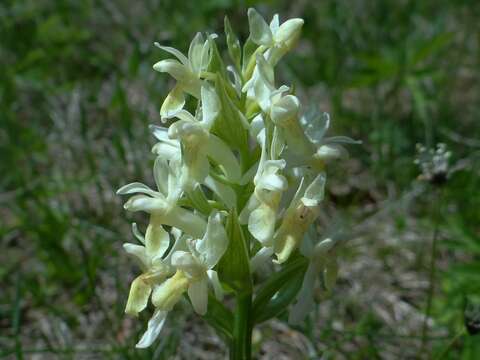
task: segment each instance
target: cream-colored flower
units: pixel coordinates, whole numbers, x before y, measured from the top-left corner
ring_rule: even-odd
[[[168,59],[157,62],[153,67],[156,71],[169,73],[172,77],[176,79],[177,83],[165,100],[160,111],[162,118],[167,118],[172,116],[184,107],[185,101],[184,91],[200,99],[202,81],[202,73],[207,70],[211,59],[211,47],[210,43],[217,35],[210,35],[210,39],[205,39],[201,33],[197,33],[190,45],[188,52],[188,57],[183,54],[175,48],[165,46],[155,43],[156,46],[163,50],[168,52],[176,57],[176,59]]]
[[[142,270],[142,274],[135,279],[132,283],[125,311],[127,313],[135,316],[146,307],[152,290],[155,285],[161,283],[171,272],[170,266],[164,262],[162,258],[168,248],[170,241],[169,235],[163,228],[161,224],[157,224],[154,220],[150,222],[144,239],[139,233],[134,223],[134,231],[138,239],[142,241],[143,245],[138,245],[129,243],[123,244],[124,250],[136,259]]]
[[[254,178],[255,190],[244,208],[240,214],[239,219],[241,223],[248,223],[248,228],[253,237],[263,244],[262,245],[268,247],[272,245],[272,240],[275,229],[276,218],[283,191],[287,188],[288,184],[286,178],[278,173],[287,165],[283,159],[275,160],[269,159],[265,142],[262,147],[262,152],[257,172]]]
[[[211,282],[217,297],[223,297],[223,292],[217,274],[213,269],[225,252],[228,246],[228,238],[222,223],[221,216],[217,211],[210,215],[208,223],[207,229],[202,239],[191,239],[187,242],[189,246],[189,251],[175,251],[172,255],[172,265],[177,268],[187,280],[188,284],[184,290],[187,290],[194,309],[198,314],[203,315],[207,312],[208,298],[208,283]],[[152,298],[155,305],[161,307],[166,296],[162,288],[158,288],[158,293],[154,293]]]
[[[152,303],[155,308],[155,312],[148,324],[147,330],[136,347],[142,348],[150,346],[158,336],[169,313],[187,291],[195,311],[201,315],[206,315],[208,303],[208,282],[212,284],[215,295],[220,300],[223,296],[223,290],[217,274],[213,269],[225,252],[228,246],[228,238],[222,223],[221,215],[217,212],[213,212],[209,217],[207,226],[204,236],[200,239],[183,236],[178,238],[168,257],[163,260],[163,265],[168,267],[170,275],[175,272],[173,276],[165,280],[167,274],[162,272],[162,279],[148,289],[142,288],[136,291],[142,295],[135,295],[131,302],[143,311],[151,293]]]
[[[135,316],[146,308],[149,299],[154,289],[162,285],[166,278],[172,274],[175,270],[171,264],[171,254],[178,250],[184,249],[186,245],[185,238],[181,236],[180,230],[172,228],[171,232],[175,242],[170,253],[165,255],[170,243],[169,234],[152,218],[147,228],[145,236],[140,233],[135,223],[131,226],[135,236],[143,245],[127,243],[123,245],[124,249],[136,260],[142,270],[142,274],[140,275],[132,282],[126,307],[125,312]],[[150,346],[162,328],[166,318],[167,312],[157,309],[148,324],[148,329],[135,347],[142,348]]]
[[[269,26],[261,15],[254,9],[251,8],[248,11],[248,15],[250,30],[250,39],[256,44],[270,50],[269,59],[274,66],[282,56],[291,49],[292,49],[300,35],[301,29],[304,23],[303,19],[297,18],[290,19],[280,25],[278,14],[275,14]]]
[[[124,204],[124,208],[129,211],[144,211],[150,214],[157,224],[169,225],[180,229],[187,234],[194,236],[201,236],[204,232],[206,225],[205,220],[200,216],[177,205],[177,201],[181,197],[183,190],[179,184],[178,175],[178,167],[176,170],[172,162],[168,163],[163,159],[159,157],[155,160],[154,171],[154,176],[158,191],[154,191],[147,186],[138,182],[129,184],[122,187],[117,191],[117,195],[138,194],[133,196]]]
[[[305,179],[302,180],[296,193],[289,206],[284,213],[282,222],[279,228],[276,232],[273,239],[274,245],[274,250],[277,257],[277,262],[282,263],[286,261],[294,250],[299,246],[307,230],[317,217],[319,210],[319,205],[324,197],[324,189],[326,178],[324,173],[320,173],[308,186],[305,183]]]

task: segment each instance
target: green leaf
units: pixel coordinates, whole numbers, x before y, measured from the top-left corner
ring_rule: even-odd
[[[270,46],[273,40],[273,36],[270,27],[264,19],[253,7],[248,10],[248,17],[250,33],[250,37],[257,45],[261,45]]]
[[[241,227],[238,221],[238,216],[235,208],[229,215],[227,219],[226,229],[229,240],[229,245],[218,266],[218,272],[221,281],[225,283],[237,293],[250,293],[252,290],[252,284],[250,272],[248,247]]]
[[[228,78],[227,75],[226,68],[215,41],[214,40],[210,35],[208,38],[212,53],[212,57],[210,63],[208,67],[208,71],[212,73],[220,73],[223,78]]]
[[[293,299],[300,287],[297,288],[298,282],[298,278],[301,277],[302,279],[308,265],[308,259],[298,256],[287,262],[279,272],[273,274],[259,290],[253,304],[253,317],[256,322],[260,322],[265,320],[265,316],[264,313],[270,315],[273,313],[277,314],[282,311],[281,306],[286,307]],[[278,300],[272,301],[275,295]]]
[[[209,294],[208,304],[208,308],[207,312],[204,317],[208,324],[212,326],[217,332],[225,337],[229,340],[232,338],[233,320],[234,322],[233,314],[220,302],[213,296]]]
[[[216,91],[219,97],[221,105],[221,111],[216,121],[212,130],[226,142],[230,144],[240,151],[248,151],[248,141],[247,132],[242,122],[238,107],[232,100],[227,91],[228,84],[222,77],[217,75],[215,83]]]
[[[294,274],[287,282],[283,283],[278,291],[275,295],[263,308],[259,309],[254,309],[254,314],[253,316],[255,323],[260,323],[275,317],[279,315],[292,303],[300,289],[301,289],[304,276],[304,271],[300,271]]]
[[[209,204],[208,200],[199,184],[198,183],[192,191],[187,191],[187,195],[189,200],[190,200],[194,207],[204,214],[208,216],[211,213],[212,209],[211,205]]]
[[[453,33],[448,32],[438,34],[429,41],[422,45],[413,55],[412,64],[415,65],[438,52],[447,46],[453,37]]]
[[[245,79],[249,79],[253,72],[255,65],[256,62],[255,53],[258,48],[258,46],[252,41],[250,37],[246,40],[243,49],[242,72],[243,76]]]
[[[228,50],[229,55],[233,62],[237,70],[240,71],[241,55],[241,49],[239,40],[237,36],[234,32],[232,28],[229,20],[227,16],[225,16],[224,23],[224,27],[225,31]]]

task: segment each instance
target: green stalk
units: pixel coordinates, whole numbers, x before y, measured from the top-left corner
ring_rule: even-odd
[[[437,245],[438,231],[441,213],[441,209],[443,197],[440,191],[442,190],[437,190],[435,194],[438,203],[434,202],[433,203],[435,207],[434,212],[434,228],[432,238],[430,253],[429,276],[429,286],[427,296],[427,301],[425,315],[422,328],[421,345],[422,353],[426,350],[428,331],[428,320],[430,316],[435,287],[436,267]]]
[[[465,328],[461,328],[463,329],[454,337],[437,357],[435,357],[435,360],[440,360],[444,358],[454,346],[460,338],[464,336],[466,333],[466,332]]]
[[[230,360],[251,360],[251,353],[252,331],[253,325],[251,316],[252,312],[252,297],[251,292],[237,295],[236,309],[235,310],[234,319],[233,338],[230,351]]]

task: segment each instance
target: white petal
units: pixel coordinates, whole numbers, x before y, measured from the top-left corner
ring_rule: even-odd
[[[169,161],[181,158],[181,151],[180,146],[173,146],[165,142],[159,142],[153,146],[152,151],[152,152],[162,159]]]
[[[188,52],[188,57],[193,73],[197,73],[200,71],[202,63],[202,56],[204,44],[204,40],[202,35],[199,31],[195,36],[190,45]]]
[[[220,101],[213,87],[206,84],[201,87],[202,114],[202,122],[209,130],[212,126],[214,121],[218,115],[220,108]]]
[[[339,145],[335,144],[332,144],[328,145],[323,145],[319,148],[314,156],[319,159],[326,161],[338,159],[348,157],[348,153],[344,148]]]
[[[293,197],[289,206],[289,209],[296,208],[298,205],[305,191],[306,186],[305,183],[305,179],[303,176],[300,181],[299,185]]]
[[[283,43],[290,48],[293,44],[300,35],[301,29],[304,23],[304,20],[299,18],[293,18],[286,21],[282,24],[280,26],[275,34],[274,39],[276,43]]]
[[[166,210],[167,204],[164,199],[158,197],[154,198],[143,195],[134,195],[124,204],[124,208],[129,211],[144,211],[148,213],[155,212],[161,212]]]
[[[228,246],[229,240],[223,225],[220,213],[213,211],[209,217],[205,234],[202,239],[196,242],[196,249],[202,256],[204,260],[204,266],[209,269],[213,268],[224,254]]]
[[[161,126],[153,125],[149,125],[149,128],[153,135],[159,140],[163,142],[164,141],[171,141],[168,136],[168,128]]]
[[[157,42],[155,42],[154,45],[163,50],[175,56],[182,64],[186,66],[188,64],[188,60],[187,57],[178,50],[172,47],[164,46],[161,45]]]
[[[190,237],[186,235],[182,235],[180,230],[176,228],[172,228],[171,232],[173,235],[175,239],[175,243],[173,244],[172,248],[164,260],[164,263],[168,264],[172,264],[171,263],[172,256],[175,252],[180,251],[186,252],[188,250],[187,241]]]
[[[195,281],[191,283],[188,289],[188,294],[192,303],[194,310],[200,315],[205,315],[207,311],[208,301],[208,287],[207,278],[204,277],[199,280]]]
[[[305,190],[305,193],[301,200],[305,206],[310,206],[308,207],[316,206],[323,200],[324,196],[325,185],[326,179],[325,173],[320,173]]]
[[[145,244],[145,239],[144,237],[139,230],[137,225],[136,223],[132,223],[132,232],[137,239],[143,244]]]
[[[170,75],[178,81],[184,83],[188,83],[194,76],[186,67],[176,60],[170,59],[160,61],[153,65],[153,69],[159,72],[171,74]]]
[[[239,182],[241,175],[241,169],[238,160],[228,145],[222,140],[216,136],[211,133],[208,140],[208,156],[212,158],[214,161],[222,167],[228,180],[232,182]]]
[[[190,252],[184,251],[175,251],[172,255],[171,260],[172,266],[173,266],[189,275],[191,277],[196,277],[203,274],[204,269],[202,266],[197,260]]]
[[[154,170],[153,168],[155,182],[159,191],[166,197],[168,193],[168,181],[169,167],[167,161],[161,157],[156,157],[154,164]]]
[[[283,97],[279,100],[274,103],[271,108],[271,117],[273,122],[280,125],[285,122],[297,117],[300,107],[300,103],[297,97],[292,95],[288,95]]]
[[[250,36],[253,42],[258,45],[263,45],[268,46],[272,44],[273,40],[272,33],[268,25],[260,14],[253,8],[248,8],[248,16],[250,31]]]
[[[207,69],[210,63],[212,57],[212,53],[211,48],[212,48],[211,43],[218,37],[217,34],[213,33],[208,35],[208,39],[204,42],[201,55],[201,62],[200,71],[208,70]]]
[[[252,137],[257,138],[257,137],[261,130],[263,130],[265,127],[264,120],[262,114],[258,114],[258,115],[254,117],[250,124],[250,133]]]
[[[274,130],[271,145],[271,158],[274,159],[278,159],[282,153],[284,148],[285,148],[285,135],[283,130],[278,127],[274,127]]]
[[[147,228],[145,239],[147,244],[145,245],[148,256],[152,258],[157,257],[162,257],[168,248],[170,243],[170,238],[168,232],[164,230],[163,226],[162,226],[160,221],[155,221],[154,215]]]
[[[150,285],[145,282],[141,275],[132,282],[130,289],[126,307],[125,313],[136,316],[147,307],[148,302],[152,289]]]
[[[242,89],[242,82],[240,76],[237,72],[233,66],[229,65],[228,67],[227,65],[227,71],[232,74],[233,78],[231,80],[233,83],[236,91],[239,96],[240,97]]]
[[[273,17],[271,22],[270,23],[270,28],[273,34],[274,34],[278,31],[279,25],[279,15],[277,14],[276,13]]]
[[[248,229],[254,238],[261,242],[265,246],[271,246],[271,243],[273,236],[275,228],[276,212],[272,209],[262,204],[262,205],[251,213],[249,218],[248,225]]]
[[[128,243],[124,243],[123,246],[124,250],[137,261],[140,266],[144,271],[147,270],[150,265],[150,259],[147,254],[145,246]]]
[[[318,111],[314,109],[306,113],[300,120],[302,125],[305,129],[305,133],[311,142],[315,144],[319,144],[322,140],[330,125],[330,118],[328,113],[318,113]]]
[[[271,191],[282,191],[286,189],[288,185],[287,181],[284,176],[276,174],[267,174],[262,176],[261,176],[256,183],[257,188],[261,189],[265,189]]]
[[[360,140],[355,140],[349,137],[345,136],[332,136],[334,137],[329,137],[324,139],[324,143],[327,144],[339,143],[350,144],[356,144],[354,145],[362,144],[362,141]]]
[[[275,83],[274,72],[274,68],[270,65],[262,54],[258,54],[256,60],[257,62],[257,66],[260,80],[262,80],[269,90],[269,93],[275,90],[274,81]]]
[[[188,235],[190,235],[196,238],[200,238],[204,234],[206,227],[206,223],[204,219],[198,214],[186,209],[180,207],[176,207],[169,213],[169,221],[168,225],[174,226],[180,229]]]
[[[156,339],[160,333],[162,329],[166,319],[168,312],[159,310],[156,310],[154,314],[150,320],[149,319],[147,330],[144,334],[140,340],[136,345],[137,348],[146,348],[150,346]]]
[[[152,196],[156,196],[157,193],[151,189],[146,185],[138,182],[134,182],[123,186],[115,192],[119,195],[123,195],[135,193],[142,193],[147,194]]]
[[[175,117],[185,122],[186,123],[191,123],[195,124],[198,123],[197,119],[190,113],[186,110],[185,111],[184,109],[177,112],[174,117]],[[172,137],[169,134],[169,136],[171,139]],[[169,133],[170,134],[170,130]]]
[[[213,287],[215,296],[219,301],[222,301],[224,296],[224,292],[218,276],[217,272],[213,270],[207,270],[207,274],[210,281]]]
[[[161,107],[160,114],[162,118],[171,118],[179,111],[184,107],[185,103],[185,99],[184,92],[181,86],[177,84],[170,92],[164,101]]]

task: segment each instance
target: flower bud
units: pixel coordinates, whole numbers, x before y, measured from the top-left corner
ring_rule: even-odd
[[[296,121],[300,107],[300,103],[297,97],[293,95],[288,95],[283,97],[271,106],[271,117],[272,121],[276,124],[282,125],[286,124],[290,121]]]
[[[304,23],[304,20],[299,18],[293,18],[295,19],[290,19],[281,24],[274,36],[275,43],[282,44],[289,50],[294,46],[300,35],[302,27]]]

